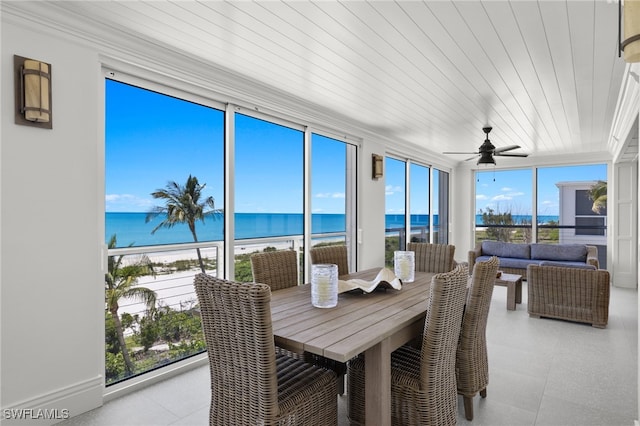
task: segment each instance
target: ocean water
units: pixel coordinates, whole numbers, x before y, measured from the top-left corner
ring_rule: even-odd
[[[116,234],[118,247],[175,244],[193,242],[193,238],[187,226],[183,224],[178,224],[171,228],[160,228],[153,235],[151,231],[163,220],[161,215],[147,223],[145,220],[147,213],[141,212],[124,213],[120,212],[107,212],[105,218],[105,242],[109,242],[111,235]],[[258,238],[280,236],[299,235],[303,234],[303,215],[292,213],[235,213],[235,239]],[[345,214],[312,214],[312,234],[339,232],[345,232]],[[208,218],[203,222],[197,222],[196,227],[197,236],[199,241],[223,241],[223,223],[222,218]],[[396,229],[404,226],[404,215],[388,214],[385,219],[385,229]],[[411,223],[415,226],[429,226],[429,215],[411,215]],[[546,223],[552,220],[558,221],[558,216],[538,216],[538,223]],[[514,217],[517,223],[531,220],[531,216],[519,215]],[[476,224],[482,227],[482,215],[476,215]],[[434,215],[434,226],[438,225],[438,215]]]
[[[559,222],[559,216],[555,215],[538,215],[537,220],[538,224],[546,224],[552,221]],[[515,224],[530,224],[532,219],[532,215],[512,215]],[[482,216],[481,214],[476,214],[476,225],[481,226],[483,225]]]
[[[171,228],[161,228],[152,233],[153,229],[163,220],[163,216],[158,216],[149,222],[145,221],[147,213],[141,212],[107,212],[105,216],[105,242],[108,242],[112,235],[116,235],[118,247],[172,244],[194,242],[193,237],[185,224],[178,224]],[[235,213],[235,238],[240,239],[295,235],[301,235],[303,231],[303,214],[273,213]],[[312,214],[312,233],[316,233],[345,232],[345,214]],[[223,241],[223,217],[217,218],[210,217],[196,223],[196,229],[198,241]]]

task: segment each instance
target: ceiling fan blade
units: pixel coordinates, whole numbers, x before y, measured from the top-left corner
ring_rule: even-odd
[[[495,156],[508,157],[528,157],[529,154],[523,153],[505,153],[495,152],[494,154]]]
[[[476,159],[479,156],[477,155],[472,156],[474,157],[470,157],[464,160],[464,161],[468,161]]]
[[[521,147],[518,145],[512,145],[503,147],[499,148],[494,149],[494,153],[498,154],[497,153],[511,150],[516,149]]]

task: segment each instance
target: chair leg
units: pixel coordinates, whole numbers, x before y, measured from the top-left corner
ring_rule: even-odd
[[[466,419],[470,421],[473,420],[473,398],[468,396],[463,396],[464,406],[465,415]]]
[[[482,398],[486,398],[487,394],[487,392],[486,388],[485,388],[480,391],[480,395]]]

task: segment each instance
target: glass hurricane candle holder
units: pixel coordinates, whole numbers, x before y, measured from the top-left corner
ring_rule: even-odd
[[[311,298],[313,306],[321,308],[331,308],[337,306],[338,296],[338,267],[334,264],[316,264],[311,266]]]
[[[415,252],[411,251],[394,251],[394,272],[397,277],[403,282],[413,282],[415,277]]]

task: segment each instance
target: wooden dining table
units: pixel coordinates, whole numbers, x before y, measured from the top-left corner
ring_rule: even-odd
[[[316,308],[311,303],[310,285],[306,284],[272,292],[271,305],[273,331],[276,345],[299,352],[303,350],[341,362],[346,362],[364,352],[366,366],[365,371],[366,417],[367,423],[380,426],[391,425],[391,353],[405,343],[422,334],[431,281],[434,273],[416,272],[414,282],[402,284],[401,290],[388,289],[364,293],[357,291],[339,294],[337,307],[331,308]],[[356,278],[373,280],[382,268],[375,268],[340,276],[341,281]]]

